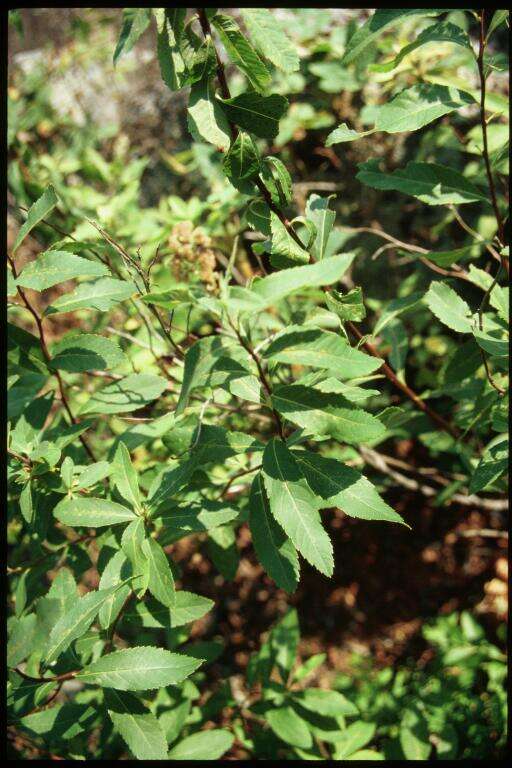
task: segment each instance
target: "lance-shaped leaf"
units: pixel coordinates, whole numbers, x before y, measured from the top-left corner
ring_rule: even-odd
[[[16,284],[26,288],[30,288],[37,291],[43,291],[57,284],[80,276],[99,277],[110,274],[108,268],[103,264],[63,251],[47,251],[34,260],[28,263],[16,280]]]
[[[274,139],[279,131],[279,121],[286,111],[288,102],[286,98],[278,94],[272,94],[268,96],[263,96],[255,92],[246,92],[232,98],[221,100],[222,107],[229,121],[261,138]]]
[[[130,564],[122,550],[118,550],[109,560],[102,573],[99,584],[99,589],[101,590],[116,586],[125,581],[131,576],[131,571]],[[100,608],[98,616],[100,625],[104,630],[111,626],[119,614],[130,592],[130,586],[127,582],[109,596]]]
[[[356,60],[367,47],[375,43],[376,39],[385,31],[390,29],[397,24],[411,16],[436,16],[447,9],[378,9],[350,38],[345,48],[342,63],[346,65]]]
[[[21,227],[16,238],[12,251],[13,255],[26,237],[35,226],[51,212],[58,202],[58,198],[53,187],[49,185],[38,199],[29,209],[27,215],[27,219]]]
[[[268,191],[273,202],[281,208],[291,202],[293,193],[291,177],[285,165],[279,158],[272,156],[267,156],[263,159],[262,174],[262,179]]]
[[[293,699],[306,709],[321,715],[328,717],[351,716],[359,714],[358,708],[342,694],[336,691],[313,688],[310,688],[294,695]]]
[[[195,139],[199,141],[203,140],[212,144],[224,151],[228,151],[230,144],[230,131],[229,124],[223,109],[216,97],[212,80],[207,79],[194,84],[191,89],[188,108],[188,127]]]
[[[116,651],[101,657],[87,666],[77,674],[76,678],[88,684],[121,690],[151,690],[180,683],[195,671],[202,663],[202,659],[197,659],[183,654],[173,653],[161,648],[140,646],[132,648]]]
[[[345,294],[335,290],[332,290],[326,293],[326,303],[329,309],[338,315],[342,322],[349,321],[358,322],[364,319],[366,315],[366,309],[363,302],[363,295],[361,287],[355,287]]]
[[[67,702],[55,705],[47,709],[33,713],[21,718],[20,723],[30,733],[42,737],[48,741],[56,742],[62,740],[67,741],[85,732],[89,732],[94,726],[97,719],[97,709],[90,705]]]
[[[292,365],[304,365],[316,368],[327,369],[342,379],[348,379],[366,376],[381,366],[382,360],[366,354],[350,346],[346,340],[337,334],[317,328],[306,328],[299,326],[292,326],[277,337],[262,352],[263,357],[276,362],[286,363]]]
[[[472,476],[469,491],[471,493],[476,493],[485,489],[499,478],[503,474],[507,472],[509,459],[509,443],[507,435],[497,435],[489,444],[486,448]]]
[[[296,550],[292,543],[272,517],[261,474],[259,472],[254,479],[251,488],[250,501],[249,525],[255,550],[259,560],[268,574],[276,583],[279,587],[290,593],[294,592],[297,586],[299,577],[299,563]]]
[[[474,98],[464,91],[451,87],[429,83],[423,83],[404,90],[387,103],[378,108],[375,123],[375,129],[389,133],[417,130],[444,115],[461,108],[475,103]]]
[[[141,36],[148,26],[150,21],[150,8],[123,8],[123,22],[118,42],[113,57],[114,66],[122,54],[130,51]]]
[[[180,760],[219,760],[232,746],[234,739],[233,734],[226,730],[222,729],[213,729],[195,733],[186,737],[177,743],[169,752],[169,759],[173,761]]]
[[[430,205],[454,204],[456,205],[475,202],[488,202],[486,194],[455,170],[438,164],[409,162],[405,168],[395,170],[392,174],[380,170],[380,162],[375,159],[371,159],[359,165],[359,171],[355,177],[361,182],[376,189],[397,191],[411,195]]]
[[[185,8],[178,7],[176,8],[155,8],[154,12],[157,24],[157,53],[162,79],[172,91],[178,90],[183,84],[183,79],[185,71],[185,65],[180,50],[180,42],[183,31],[186,12]]]
[[[123,498],[138,511],[141,512],[142,502],[138,482],[137,474],[132,464],[130,454],[124,443],[120,441],[114,456],[112,476],[113,481],[117,489]]]
[[[294,450],[293,455],[308,484],[315,494],[323,499],[322,506],[337,506],[347,514],[354,517],[367,520],[378,520],[396,522],[405,524],[402,517],[391,508],[381,497],[371,482],[353,468],[348,466],[337,460],[321,456],[317,453],[301,450]]]
[[[307,749],[313,745],[313,738],[306,722],[289,706],[271,709],[264,715],[265,719],[272,730],[280,739],[293,746]]]
[[[262,474],[269,501],[271,513],[304,558],[321,572],[328,576],[332,574],[334,565],[333,560],[332,545],[328,536],[322,525],[318,510],[319,500],[308,486],[292,454],[283,442],[274,438],[267,445],[264,452]]]
[[[259,200],[255,200],[250,203],[245,215],[248,223],[250,227],[262,233],[267,236],[271,236],[270,217],[271,212],[269,207],[263,202]]]
[[[233,18],[218,13],[211,19],[215,27],[231,61],[243,72],[255,90],[262,92],[267,88],[271,80],[269,71],[247,39],[243,34]]]
[[[118,413],[136,410],[158,398],[167,387],[167,382],[163,377],[149,374],[133,374],[112,383],[96,391],[80,410],[81,414],[90,413]]]
[[[179,590],[176,594],[175,604],[170,609],[171,627],[178,627],[190,623],[202,617],[213,608],[214,602],[208,598],[183,590]]]
[[[197,39],[189,25],[186,30],[184,40],[182,44],[182,54],[188,67],[188,71],[183,75],[182,80],[183,84],[190,85],[196,82],[206,80],[211,78],[215,75],[217,67],[217,61],[214,42],[210,36],[206,37],[202,43],[198,37]],[[190,52],[189,60],[183,50]]]
[[[291,235],[289,230],[272,210],[270,215],[272,240],[271,249],[271,260],[273,265],[280,268],[284,268],[300,264],[306,264],[310,258],[308,251],[298,243],[296,239]]]
[[[217,528],[235,519],[239,515],[239,510],[225,503],[206,500],[200,504],[194,504],[184,507],[178,507],[167,513],[159,516],[163,526],[163,531],[159,539],[164,546],[179,540],[194,533],[198,533]]]
[[[265,8],[242,8],[241,13],[253,42],[268,60],[278,68],[288,73],[296,71],[299,67],[299,59],[296,49],[287,36],[280,22],[270,10]]]
[[[76,639],[80,637],[88,630],[105,601],[115,592],[118,586],[114,586],[109,588],[90,592],[75,601],[73,607],[58,620],[51,632],[44,657],[47,665],[51,663],[59,657],[70,645]]]
[[[170,506],[170,500],[190,479],[197,466],[195,458],[187,460],[158,476],[149,489],[147,502],[153,516],[159,512],[164,510]]]
[[[425,295],[425,301],[432,312],[442,323],[453,330],[463,333],[470,333],[472,329],[471,320],[471,311],[468,305],[450,286],[443,282],[439,281],[433,281],[430,286],[429,290]]]
[[[52,346],[51,351],[51,368],[76,373],[93,370],[109,370],[125,362],[126,358],[117,342],[99,335],[85,333],[68,336]]]
[[[318,260],[323,259],[327,245],[335,220],[335,212],[329,209],[329,203],[331,196],[327,197],[323,197],[313,194],[308,197],[306,208],[306,218],[315,224],[317,233],[312,248],[313,256]]]
[[[106,277],[93,282],[83,283],[70,293],[59,296],[45,311],[46,315],[60,314],[85,309],[93,309],[103,312],[110,310],[116,304],[139,293],[136,286],[133,282]]]
[[[227,153],[224,159],[223,166],[224,172],[234,187],[247,194],[252,194],[255,185],[250,182],[257,176],[260,169],[260,155],[255,143],[249,134],[241,131]]]
[[[86,466],[80,473],[76,481],[75,488],[78,490],[92,487],[105,477],[109,476],[112,470],[112,465],[106,461],[100,461]]]
[[[162,727],[157,719],[137,697],[130,693],[107,689],[104,693],[105,706],[112,721],[115,731],[120,734],[137,760],[167,760],[168,746]]]
[[[340,761],[353,757],[354,754],[368,743],[372,739],[376,729],[375,723],[371,723],[361,721],[350,724],[347,728],[341,732],[340,737],[335,743],[335,748],[334,755],[335,759]],[[408,755],[408,759],[419,759],[418,754],[414,757]],[[428,741],[428,730],[427,732],[427,743]]]
[[[140,599],[146,591],[148,586],[149,572],[147,565],[147,560],[142,550],[142,545],[145,539],[145,527],[143,518],[137,517],[124,529],[121,541],[121,546],[122,550],[131,564],[132,572],[137,578],[132,580],[131,586],[136,592]]]
[[[261,300],[261,309],[264,309],[277,301],[294,292],[307,287],[311,288],[334,283],[342,277],[352,262],[355,254],[349,253],[334,256],[313,264],[300,267],[294,267],[285,271],[274,273],[264,278],[254,280],[250,291]]]
[[[326,141],[326,146],[328,147],[336,144],[349,142],[357,140],[374,132],[374,129],[362,132],[359,132],[350,128],[346,123],[342,123],[335,129],[328,134]]]
[[[312,388],[296,384],[280,386],[275,389],[272,395],[272,402],[277,411],[296,424],[320,435],[328,435],[340,441],[355,445],[375,440],[383,436],[385,432],[385,427],[377,418],[366,412],[354,407],[348,400],[338,393],[324,393]]]
[[[71,499],[66,498],[59,502],[53,511],[54,516],[61,522],[70,526],[83,526],[95,528],[132,521],[137,517],[133,511],[117,503],[106,499],[79,496]]]
[[[428,43],[435,42],[449,42],[467,49],[472,50],[470,41],[466,32],[457,25],[447,22],[438,22],[423,30],[414,41],[400,50],[400,51],[391,61],[376,65],[371,65],[369,70],[379,72],[389,72],[396,68],[404,58],[418,48]]]
[[[168,607],[172,607],[175,603],[175,590],[174,581],[167,557],[162,548],[154,538],[148,537],[142,543],[142,552],[146,559],[148,571],[147,585],[150,592],[158,601]]]

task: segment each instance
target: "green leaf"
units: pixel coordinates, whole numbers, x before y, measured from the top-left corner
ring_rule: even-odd
[[[209,35],[203,42],[198,45],[192,56],[188,71],[183,77],[181,81],[185,84],[192,84],[199,81],[209,79],[215,76],[217,68],[217,60],[216,56],[215,45],[211,37]],[[189,26],[186,31],[187,36],[192,33]]]
[[[171,624],[172,627],[177,627],[188,624],[201,618],[214,607],[214,602],[207,598],[197,594],[183,590],[179,590],[175,596],[175,604],[170,608]]]
[[[374,129],[362,132],[359,132],[350,128],[346,123],[342,123],[328,135],[325,144],[327,148],[335,144],[349,142],[359,139],[374,132]]]
[[[149,374],[133,374],[114,382],[96,391],[80,409],[80,414],[93,413],[119,413],[133,411],[138,409],[160,397],[167,387],[167,382],[163,377]]]
[[[399,739],[404,755],[407,760],[427,760],[432,750],[432,746],[429,740],[429,730],[428,723],[425,717],[415,710],[406,710],[400,729]]]
[[[180,45],[186,13],[186,8],[153,8],[157,24],[157,53],[162,79],[172,92],[178,90],[182,87],[185,73],[185,66],[180,49]]]
[[[234,579],[240,562],[240,558],[236,544],[236,534],[234,528],[229,525],[223,525],[211,529],[209,535],[207,543],[207,551],[215,566],[225,579],[230,580]]]
[[[159,539],[163,545],[170,544],[192,534],[214,529],[235,519],[239,514],[238,510],[219,502],[205,501],[199,505],[191,505],[187,507],[177,507],[167,514],[162,514],[160,518],[163,524],[163,530]]]
[[[274,339],[262,352],[263,357],[270,360],[291,365],[303,365],[315,368],[326,369],[342,379],[348,379],[365,376],[371,373],[381,366],[382,360],[366,354],[350,346],[346,340],[337,334],[317,328],[305,328],[301,326],[291,326]]]
[[[296,49],[290,41],[277,18],[269,9],[261,8],[242,8],[241,13],[250,35],[254,43],[267,59],[278,68],[287,73],[293,72],[299,69],[299,59]]]
[[[375,126],[376,130],[392,133],[417,130],[444,115],[461,108],[475,103],[474,98],[467,93],[454,88],[430,83],[425,83],[416,85],[404,90],[387,103],[378,108],[376,115]]]
[[[286,167],[279,158],[272,156],[266,156],[263,160],[262,174],[262,179],[268,191],[273,202],[278,206],[282,208],[291,203],[293,194],[292,179]]]
[[[354,517],[367,520],[377,520],[401,523],[405,524],[403,518],[385,503],[371,482],[353,468],[348,466],[337,460],[304,450],[293,450],[294,458],[312,491],[324,500],[321,506],[337,506],[347,514]]]
[[[104,692],[106,708],[113,724],[115,731],[121,735],[136,759],[141,760],[167,760],[167,754],[168,750],[167,743],[162,727],[157,719],[135,695],[125,692],[121,693],[111,689]]]
[[[221,100],[222,107],[229,121],[261,138],[272,139],[276,137],[279,131],[279,121],[286,111],[289,103],[286,98],[278,94],[272,94],[268,96],[263,96],[255,92],[246,92],[232,98]]]
[[[331,542],[322,525],[318,511],[319,501],[309,488],[292,454],[283,442],[274,438],[267,445],[264,452],[262,474],[269,501],[271,513],[301,554],[322,573],[328,576],[332,574],[334,567]]]
[[[116,591],[117,585],[109,588],[96,591],[91,591],[76,600],[72,608],[60,618],[54,626],[49,637],[44,658],[48,666],[55,660],[68,648],[73,641],[80,637],[88,630],[105,601]]]
[[[475,202],[488,202],[486,195],[471,182],[452,168],[432,163],[423,163],[409,162],[405,168],[396,170],[392,173],[382,172],[379,168],[379,160],[371,159],[364,163],[359,164],[356,178],[363,183],[376,189],[397,191],[414,196],[423,202],[432,205],[452,204],[457,205]]]
[[[469,493],[475,493],[484,490],[498,479],[502,474],[506,473],[508,469],[509,443],[507,435],[497,435],[486,448],[472,476],[469,489]]]
[[[123,8],[123,22],[118,42],[113,57],[114,66],[122,54],[130,51],[149,25],[150,19],[150,8]]]
[[[271,233],[270,222],[270,209],[266,204],[259,200],[255,200],[250,203],[245,215],[248,223],[250,227],[270,237]]]
[[[13,627],[10,632],[7,644],[7,666],[14,667],[24,660],[30,655],[32,643],[36,627],[36,615],[34,613],[15,618]]]
[[[20,724],[31,733],[44,738],[53,742],[72,739],[85,732],[89,732],[94,725],[97,715],[95,707],[89,705],[72,703],[59,703],[47,709],[27,715],[20,720]]]
[[[260,156],[256,145],[250,135],[244,132],[240,132],[226,155],[223,162],[223,170],[229,180],[234,187],[250,195],[254,186],[250,181],[258,175],[260,168]]]
[[[363,26],[356,30],[347,43],[342,60],[342,64],[346,65],[358,59],[364,50],[369,46],[375,44],[376,39],[385,31],[390,29],[397,24],[408,17],[416,15],[421,16],[435,16],[445,11],[447,9],[378,9],[365,23]]]
[[[379,65],[371,65],[369,70],[379,72],[389,72],[396,68],[404,58],[418,48],[428,43],[435,42],[450,42],[456,45],[461,46],[472,51],[471,43],[468,36],[461,27],[450,22],[438,22],[423,30],[413,42],[402,48],[398,54],[390,61]]]
[[[212,729],[201,732],[198,732],[186,737],[171,749],[168,756],[170,760],[219,760],[231,747],[235,738],[229,731],[222,729]]]
[[[134,576],[140,577],[131,582],[131,586],[136,592],[139,599],[147,590],[149,574],[146,557],[142,551],[142,544],[145,539],[145,527],[143,518],[139,517],[129,523],[124,530],[121,539],[121,548],[124,553],[130,562]]]
[[[197,669],[202,664],[200,660],[182,654],[172,653],[161,648],[139,646],[132,648],[116,651],[101,657],[87,666],[76,675],[76,679],[92,685],[99,685],[106,688],[114,688],[118,690],[150,690],[180,683]]]
[[[108,311],[118,303],[133,296],[138,293],[137,287],[133,282],[114,279],[106,277],[96,281],[83,283],[70,293],[60,296],[45,310],[45,314],[60,314],[85,309],[93,309],[103,312]]]
[[[100,527],[133,521],[136,516],[134,512],[119,504],[105,499],[79,496],[71,499],[66,498],[59,502],[53,511],[54,516],[65,525],[73,526]]]
[[[293,266],[299,263],[307,264],[310,258],[308,251],[303,247],[299,245],[295,239],[290,233],[289,228],[285,227],[280,218],[272,210],[270,216],[272,241],[271,250],[272,258],[271,260],[273,265],[280,268]]]
[[[290,675],[296,659],[300,638],[300,631],[297,610],[294,608],[290,608],[280,621],[275,625],[270,634],[269,639],[273,655],[274,662],[279,669],[282,680],[286,683]]]
[[[288,744],[298,747],[307,748],[311,747],[313,743],[312,736],[305,721],[290,707],[284,707],[272,709],[265,713],[264,717],[270,727],[278,737]]]
[[[342,395],[335,393],[324,393],[312,388],[297,384],[281,386],[275,389],[272,395],[272,402],[277,411],[294,423],[319,435],[328,435],[342,442],[358,445],[359,443],[372,441],[384,436],[385,428],[377,418],[355,407]]]
[[[37,291],[43,291],[57,284],[80,276],[99,277],[109,274],[109,270],[103,264],[62,251],[47,251],[39,256],[33,261],[29,262],[16,280],[16,284],[26,288],[30,288]]]
[[[471,320],[471,311],[467,303],[446,283],[439,281],[432,281],[429,289],[425,296],[425,302],[434,315],[445,325],[451,329],[460,333],[470,333],[472,329]]]
[[[363,320],[366,316],[366,309],[363,302],[363,295],[361,287],[355,287],[345,294],[333,289],[326,294],[326,303],[329,309],[337,314],[342,322],[350,321],[359,322]]]
[[[386,326],[381,333],[384,341],[391,346],[391,350],[387,353],[389,362],[394,371],[400,374],[403,374],[407,354],[409,347],[408,335],[405,327],[402,321],[398,318],[394,318]]]
[[[249,526],[255,550],[258,558],[268,575],[276,582],[277,586],[289,593],[294,592],[297,586],[299,577],[299,563],[295,547],[272,517],[260,472],[255,477],[251,486],[250,501]]]
[[[142,508],[142,501],[139,488],[137,474],[132,464],[130,454],[125,444],[120,440],[115,454],[113,463],[112,478],[117,489],[125,501],[126,501],[138,511],[140,512]]]
[[[131,575],[131,569],[128,561],[124,553],[119,549],[110,559],[102,572],[99,584],[99,590],[107,589],[114,586],[118,586],[122,582],[127,580]],[[116,619],[120,612],[130,592],[130,588],[129,584],[125,584],[117,589],[104,603],[100,608],[98,616],[99,622],[102,629],[108,629]]]
[[[188,124],[190,132],[197,141],[203,140],[212,144],[223,151],[228,151],[230,144],[230,128],[222,107],[215,95],[213,80],[204,80],[194,84],[191,88],[188,109]]]
[[[19,230],[11,253],[14,255],[19,246],[34,227],[51,212],[58,202],[58,198],[53,187],[49,185],[35,203],[32,204],[28,211],[26,220]]]
[[[74,487],[77,490],[88,488],[93,486],[106,477],[109,476],[112,470],[112,466],[106,461],[100,461],[89,465],[81,471]]]
[[[356,715],[359,713],[357,707],[339,692],[314,688],[309,688],[302,692],[294,694],[294,700],[298,702],[301,706],[320,715],[331,717],[348,716]]]
[[[474,339],[470,339],[456,349],[454,353],[450,358],[444,374],[444,379],[447,384],[456,384],[475,373],[482,364],[482,359],[480,351]]]
[[[78,373],[93,370],[108,370],[114,368],[126,361],[126,357],[120,348],[117,342],[99,335],[83,333],[69,336],[52,345],[51,352],[52,359],[51,364],[51,369],[63,370],[73,373]]]
[[[260,279],[255,279],[251,287],[251,292],[261,301],[260,308],[264,309],[295,291],[308,287],[317,287],[334,283],[342,277],[354,259],[354,253],[341,254],[325,259],[317,263],[300,267],[296,267],[272,274]]]
[[[369,743],[375,734],[376,727],[375,723],[359,721],[351,724],[340,734],[340,739],[335,742],[335,751],[333,757],[336,760],[343,760]]]
[[[167,557],[162,548],[154,538],[150,537],[142,541],[142,552],[146,558],[149,574],[147,582],[149,591],[159,602],[168,607],[172,607],[175,603],[175,590],[174,581]]]
[[[271,80],[270,74],[265,65],[261,60],[256,52],[242,33],[233,18],[218,13],[213,17],[212,22],[215,27],[231,61],[243,72],[254,89],[260,92],[264,92]]]
[[[330,235],[334,224],[336,213],[329,209],[329,202],[333,196],[326,197],[322,197],[316,194],[309,195],[306,205],[306,218],[314,223],[317,233],[315,240],[311,249],[314,257],[318,260],[323,259],[325,254]]]

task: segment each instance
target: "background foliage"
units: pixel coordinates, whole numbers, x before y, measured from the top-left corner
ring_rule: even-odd
[[[120,759],[216,759],[222,756],[297,759],[436,759],[500,757],[505,743],[503,620],[506,614],[504,520],[508,450],[508,254],[507,225],[508,129],[507,14],[503,11],[380,10],[375,13],[324,10],[98,9],[63,13],[48,45],[22,52],[35,18],[30,12],[12,12],[9,93],[8,415],[9,735],[16,755]]]

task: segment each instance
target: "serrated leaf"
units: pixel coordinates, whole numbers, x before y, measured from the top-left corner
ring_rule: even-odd
[[[303,365],[327,370],[344,380],[368,375],[381,366],[382,360],[366,354],[350,346],[344,338],[334,333],[316,328],[305,328],[301,326],[291,326],[272,341],[261,353],[264,358],[277,362],[286,363],[290,365]]]
[[[472,329],[471,320],[471,311],[467,303],[446,283],[439,281],[433,281],[428,291],[425,295],[424,299],[427,305],[434,315],[445,325],[451,329],[460,333],[470,333]]]
[[[258,175],[260,168],[260,155],[255,143],[249,134],[241,131],[225,156],[223,163],[223,170],[229,180],[234,187],[247,194],[252,194],[254,186],[250,181]]]
[[[51,368],[76,373],[92,370],[109,370],[123,363],[127,359],[118,344],[118,343],[99,335],[85,333],[66,337],[53,345],[51,349]]]
[[[122,54],[130,51],[149,25],[150,17],[150,8],[123,8],[123,22],[120,34],[113,57],[114,66]]]
[[[112,465],[105,461],[100,461],[89,465],[81,472],[76,480],[74,488],[78,490],[92,487],[100,481],[109,476],[112,470]]]
[[[319,260],[323,259],[326,251],[327,245],[335,220],[336,213],[328,208],[331,197],[322,197],[316,194],[311,194],[307,201],[305,214],[307,219],[312,221],[316,225],[317,234],[311,250],[314,257]]]
[[[108,311],[118,303],[139,293],[136,286],[133,282],[106,277],[96,281],[80,284],[75,290],[56,299],[45,311],[46,315],[60,314],[85,309],[93,309],[103,312]]]
[[[323,499],[321,506],[338,506],[348,515],[367,520],[378,520],[394,522],[405,524],[403,518],[390,507],[381,497],[371,482],[353,468],[337,460],[304,450],[293,450],[293,455],[308,484],[316,495]]]
[[[215,27],[231,61],[244,73],[254,89],[260,92],[264,92],[271,80],[270,74],[254,49],[245,37],[232,17],[218,13],[213,17],[212,22]]]
[[[273,202],[278,206],[282,208],[291,203],[293,192],[291,177],[283,162],[279,158],[269,155],[263,159],[261,176]]]
[[[306,722],[289,706],[272,709],[265,713],[264,717],[270,727],[275,734],[286,743],[296,747],[308,748],[312,746],[313,742],[312,736]]]
[[[366,309],[363,302],[363,296],[361,287],[356,287],[344,294],[336,290],[332,290],[326,293],[326,303],[329,309],[337,314],[342,322],[350,321],[359,322],[366,317]]]
[[[509,443],[507,435],[497,435],[486,448],[472,476],[469,489],[469,493],[477,493],[482,490],[484,490],[498,479],[503,474],[507,472],[509,459]]]
[[[41,196],[30,207],[27,214],[27,218],[22,226],[21,226],[12,249],[12,254],[14,255],[19,246],[34,227],[51,212],[58,202],[58,198],[53,187],[49,185]]]
[[[457,205],[475,202],[488,202],[487,196],[471,182],[458,172],[451,168],[433,163],[425,163],[409,162],[405,168],[396,170],[392,173],[383,172],[379,169],[379,160],[371,159],[358,166],[359,170],[355,178],[374,189],[393,190],[411,195],[430,205],[445,205],[452,204]]]
[[[300,553],[315,567],[327,576],[331,575],[334,567],[331,542],[322,525],[320,516],[318,512],[319,500],[309,488],[292,454],[283,442],[274,438],[267,445],[264,452],[262,473],[272,515],[282,528]]]
[[[104,693],[107,710],[114,726],[114,730],[120,734],[137,760],[167,760],[167,742],[162,727],[154,714],[150,712],[138,698],[132,694],[125,692],[121,693],[112,689],[107,689]]]
[[[270,577],[276,582],[277,586],[289,593],[294,592],[297,586],[299,577],[299,563],[295,547],[272,517],[265,491],[262,476],[259,472],[255,477],[251,486],[250,501],[249,526],[255,550],[259,560]]]
[[[67,740],[72,739],[82,733],[90,731],[97,716],[97,711],[94,706],[69,702],[67,703],[59,703],[47,709],[27,715],[20,720],[20,724],[31,733],[52,741]]]
[[[133,374],[114,382],[96,391],[80,409],[80,414],[93,413],[120,413],[136,410],[160,397],[167,387],[167,382],[162,376],[147,374]]]
[[[147,561],[148,574],[147,583],[148,589],[155,598],[164,605],[171,608],[175,603],[175,590],[174,581],[167,557],[159,543],[154,538],[149,537],[142,542],[141,550]]]
[[[16,280],[16,284],[26,288],[30,288],[37,291],[43,291],[57,284],[80,276],[99,277],[109,274],[109,269],[102,264],[64,251],[48,251],[38,256],[35,260],[28,263]]]
[[[377,418],[366,412],[353,406],[348,400],[338,393],[322,393],[315,389],[297,384],[281,386],[275,389],[272,395],[272,403],[278,412],[297,425],[312,431],[316,434],[328,435],[340,441],[355,445],[377,439],[383,436],[385,432],[385,428]]]
[[[222,108],[230,122],[234,123],[241,128],[261,138],[272,139],[276,137],[279,131],[279,121],[286,111],[289,103],[286,98],[278,94],[272,94],[268,96],[263,96],[255,92],[246,92],[232,98],[221,100]]]
[[[107,589],[89,592],[77,600],[71,609],[59,619],[52,629],[44,657],[47,665],[55,660],[67,649],[73,641],[80,637],[89,629],[102,605],[116,591],[117,585]]]
[[[131,571],[128,560],[123,552],[119,549],[110,559],[102,572],[99,584],[99,589],[101,590],[116,586],[130,577]],[[119,614],[131,590],[129,584],[125,584],[117,589],[104,603],[100,608],[98,616],[100,625],[102,629],[106,629],[111,626]]]
[[[284,271],[275,273],[263,278],[254,280],[250,291],[261,301],[260,308],[264,309],[281,299],[296,291],[308,287],[317,287],[335,282],[341,278],[352,262],[355,254],[349,253],[347,254],[340,254],[323,260],[314,264],[288,269]]]
[[[180,45],[186,13],[186,8],[176,7],[178,8],[153,8],[157,24],[157,52],[162,78],[166,85],[173,91],[177,90],[182,87],[185,73],[185,66],[180,49]]]
[[[201,732],[198,732],[186,737],[174,746],[169,752],[169,760],[219,760],[231,747],[235,738],[229,731],[222,729],[212,729]]]
[[[271,210],[270,219],[272,241],[271,248],[271,260],[273,265],[280,268],[294,266],[298,264],[307,264],[310,258],[308,251],[298,243],[290,233],[289,228],[285,227],[280,218]]]
[[[76,675],[77,679],[89,684],[120,690],[152,690],[170,685],[176,685],[180,683],[197,669],[202,664],[200,660],[181,654],[173,653],[161,648],[140,646],[113,652],[101,657],[87,666]]]
[[[179,590],[175,596],[175,603],[170,609],[171,627],[178,627],[195,621],[201,618],[214,607],[214,602],[207,598],[197,594],[183,590]]]
[[[468,93],[455,88],[429,83],[423,83],[406,89],[378,109],[375,122],[375,129],[389,133],[417,130],[444,115],[476,102]]]
[[[234,520],[239,514],[238,510],[221,502],[210,502],[206,500],[199,505],[191,505],[187,507],[177,507],[167,514],[160,515],[163,525],[163,530],[159,540],[165,545],[172,543],[192,534],[214,529]]]
[[[220,102],[216,97],[212,80],[203,80],[193,85],[190,93],[188,109],[188,121],[189,129],[196,140],[203,140],[212,144],[224,151],[228,151],[230,144],[230,130],[228,121]]]
[[[428,43],[435,42],[449,42],[463,47],[472,51],[470,40],[466,32],[457,25],[447,21],[436,23],[423,30],[413,42],[403,47],[395,57],[391,61],[378,65],[371,65],[369,70],[379,72],[389,72],[396,68],[404,58],[418,48]]]
[[[112,474],[113,481],[122,498],[140,512],[142,506],[142,502],[138,482],[137,474],[132,464],[130,454],[125,444],[120,440],[114,456]]]
[[[117,503],[106,499],[79,496],[71,499],[66,498],[59,502],[53,511],[54,516],[61,522],[70,526],[102,527],[132,521],[137,517],[133,511]]]
[[[34,613],[19,617],[14,620],[12,628],[10,632],[7,644],[7,666],[14,667],[27,658],[31,652],[31,647],[36,627],[36,615]]]
[[[253,41],[263,54],[267,58],[277,67],[285,72],[290,73],[299,69],[299,58],[295,48],[287,36],[279,21],[269,9],[263,8],[242,8],[241,13],[250,35]]]

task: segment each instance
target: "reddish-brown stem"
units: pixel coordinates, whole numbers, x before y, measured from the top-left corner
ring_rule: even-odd
[[[37,326],[40,345],[43,355],[47,363],[51,363],[51,357],[46,342],[42,319],[30,302],[23,289],[17,285],[17,291],[25,306],[32,315]],[[72,424],[79,424],[79,422],[72,413],[66,393],[63,381],[59,371],[55,370],[51,372],[56,376],[58,384],[62,403],[70,419]],[[96,457],[82,434],[78,436],[85,450],[93,462],[96,462]],[[7,257],[11,266],[13,277],[17,279],[17,270],[13,259],[8,253]]]
[[[478,53],[477,62],[480,80],[480,90],[481,94],[480,105],[480,120],[482,132],[483,152],[483,157],[487,175],[492,204],[498,228],[498,238],[502,246],[504,245],[504,223],[498,205],[494,180],[490,163],[488,145],[487,124],[485,115],[486,83],[484,56],[486,46],[485,29],[485,9],[482,9],[480,15],[479,51]],[[509,273],[509,263],[507,257],[501,256],[501,261],[508,275]]]

